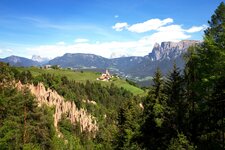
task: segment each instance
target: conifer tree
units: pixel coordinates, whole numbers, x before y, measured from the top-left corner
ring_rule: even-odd
[[[183,83],[183,79],[181,75],[181,71],[177,68],[176,64],[174,64],[173,69],[167,76],[165,83],[165,93],[167,96],[167,100],[168,112],[167,116],[170,123],[169,123],[172,129],[173,130],[181,132],[181,131],[184,127],[183,126],[183,119],[185,116],[185,107],[186,103],[184,99],[183,98],[183,87],[184,89]]]
[[[141,108],[138,103],[137,104],[135,100],[129,100],[131,101],[126,101],[119,110],[118,118],[118,122],[119,132],[117,138],[117,145],[116,149],[135,149],[133,150],[139,149],[139,147],[137,143],[137,139],[139,135],[140,124],[140,120]]]
[[[225,73],[225,5],[223,1],[215,11],[211,18],[209,22],[209,27],[205,30],[205,34],[203,43],[197,46],[189,48],[188,59],[185,70],[187,87],[187,99],[190,100],[191,104],[189,108],[190,111],[189,116],[190,128],[190,132],[192,136],[192,140],[203,148],[219,149],[225,147],[224,138],[224,111],[223,107],[225,104],[224,98],[223,97],[225,89],[224,83]]]
[[[144,121],[141,127],[141,134],[142,138],[143,146],[144,147],[148,149],[159,149],[157,148],[165,149],[167,144],[169,143],[169,139],[168,141],[167,136],[168,135],[166,127],[165,116],[167,108],[166,101],[166,96],[164,92],[164,83],[160,69],[158,68],[155,73],[154,77],[153,78],[153,84],[147,97],[145,101],[144,102],[144,110],[143,115]]]

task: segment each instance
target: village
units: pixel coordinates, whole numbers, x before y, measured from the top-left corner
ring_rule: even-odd
[[[103,74],[98,78],[96,79],[102,81],[108,81],[106,82],[110,81],[110,80],[113,76],[112,77],[107,69],[105,73],[101,73]]]

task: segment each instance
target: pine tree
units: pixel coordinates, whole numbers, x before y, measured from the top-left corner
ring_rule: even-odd
[[[164,112],[166,105],[166,96],[164,92],[164,83],[161,72],[159,68],[158,67],[155,73],[155,77],[154,75],[153,81],[152,90],[150,90],[149,95],[150,99],[154,100],[152,101],[150,105],[154,104],[153,105],[153,111],[155,119],[155,121],[156,125],[160,127],[162,124],[164,120]],[[149,105],[148,103],[147,101],[147,105]]]
[[[199,72],[203,82],[203,86],[208,86],[211,88],[213,88],[216,82],[215,81],[220,79],[220,78],[224,77],[225,73],[225,5],[223,1],[214,12],[216,13],[212,15],[211,20],[212,21],[208,21],[209,25],[205,32],[205,35],[203,44],[197,50],[197,52],[199,56],[199,62],[200,68]],[[209,94],[212,94],[211,93],[209,89]]]
[[[185,77],[187,85],[187,99],[190,103],[188,109],[189,107],[189,123],[192,140],[200,146],[200,148],[208,148],[217,149],[225,147],[224,136],[224,109],[225,102],[223,97],[225,89],[225,86],[223,86],[225,75],[225,5],[223,1],[215,11],[211,18],[212,19],[208,22],[210,26],[206,29],[203,43],[197,46],[191,47],[189,50],[187,62],[185,69]]]
[[[133,149],[135,150],[140,148],[137,143],[137,141],[139,134],[140,124],[140,120],[141,108],[138,103],[137,103],[133,100],[129,100],[131,101],[126,101],[123,105],[119,110],[118,118],[118,122],[119,132],[117,138],[117,145],[116,149]]]
[[[164,83],[161,72],[158,67],[155,73],[154,77],[153,78],[153,84],[147,97],[145,101],[144,102],[144,110],[143,115],[144,121],[141,127],[141,133],[143,145],[144,148],[151,149],[159,149],[157,148],[165,149],[170,139],[168,129],[166,126],[166,120],[165,116],[167,108],[166,100],[166,96],[164,92]]]
[[[223,1],[215,11],[211,18],[209,22],[209,28],[205,32],[205,36],[204,41],[201,47],[198,51],[201,59],[200,68],[200,75],[202,83],[201,87],[204,91],[205,95],[202,95],[207,102],[207,109],[206,110],[208,115],[206,127],[203,128],[209,129],[207,136],[209,140],[208,141],[212,142],[216,146],[225,148],[224,125],[225,127],[224,118],[225,120],[224,110],[225,102],[223,97],[225,90],[224,82],[225,74],[225,5]]]
[[[169,122],[170,122],[171,130],[174,130],[180,132],[182,131],[184,127],[183,122],[185,115],[186,110],[185,109],[186,103],[184,99],[183,100],[183,95],[184,89],[183,91],[184,86],[183,83],[183,79],[181,75],[181,71],[177,68],[176,64],[174,64],[173,69],[167,76],[165,83],[165,93],[167,96],[168,97],[167,102],[168,110],[168,114],[167,114]]]
[[[153,89],[149,94],[153,95],[153,96],[156,100],[160,100],[163,99],[163,93],[162,95],[163,91],[163,79],[162,74],[159,68],[157,68],[157,69],[154,76],[153,81],[153,86],[152,84]]]
[[[198,125],[201,121],[202,120],[197,117],[198,111],[198,104],[200,103],[201,99],[201,98],[199,95],[199,91],[201,91],[201,87],[199,85],[200,78],[199,75],[199,55],[197,54],[197,50],[199,47],[199,45],[196,45],[194,46],[189,47],[188,51],[185,55],[184,58],[186,61],[184,72],[185,88],[184,97],[185,95],[184,100],[188,102],[187,103],[186,110],[187,110],[185,123],[186,128],[185,129],[186,134],[190,135],[190,139],[191,138],[193,142],[196,142],[197,132],[199,131],[197,127]]]

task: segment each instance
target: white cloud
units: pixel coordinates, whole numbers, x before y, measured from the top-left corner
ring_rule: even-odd
[[[125,22],[123,23],[116,23],[112,28],[116,30],[117,31],[121,31],[125,29],[127,29],[129,31],[138,33],[142,33],[154,30],[156,30],[161,27],[170,23],[173,23],[173,19],[169,18],[163,20],[157,19],[151,19],[146,21],[142,23],[132,24],[134,25],[127,25],[129,24]]]
[[[201,31],[206,29],[208,27],[205,25],[201,25],[203,26],[194,26],[187,30],[185,31],[188,33],[192,33]]]
[[[74,42],[77,43],[86,43],[90,41],[87,39],[82,38],[78,38],[77,40],[76,38]]]
[[[207,26],[206,25],[198,26],[192,26],[191,28],[187,29],[183,29],[182,30],[181,25],[167,25],[173,23],[173,19],[171,18],[167,18],[163,20],[157,18],[155,19],[151,19],[141,23],[137,23],[132,25],[127,25],[129,24],[125,22],[121,23],[116,23],[112,28],[116,30],[117,31],[124,31],[122,30],[126,29],[131,32],[140,33],[142,33],[150,31],[159,31],[166,30],[168,31],[177,30],[177,29],[183,32],[192,33],[198,32],[203,30],[207,28]]]
[[[191,35],[185,33],[183,29],[182,30],[181,26],[177,25],[169,25],[171,26],[162,27],[157,30],[158,32],[152,34],[152,35],[145,37],[146,38],[150,41],[154,41],[159,43],[165,41],[172,41],[176,42],[182,40],[187,39],[191,37]]]
[[[132,25],[129,27],[128,28],[129,31],[138,33],[142,33],[153,30],[156,30],[161,27],[165,25],[173,22],[173,19],[169,18],[163,20],[157,19],[151,19],[142,23],[139,23]]]
[[[116,23],[112,28],[116,30],[117,31],[122,31],[122,30],[127,28],[128,26],[129,25],[125,22],[121,23]]]

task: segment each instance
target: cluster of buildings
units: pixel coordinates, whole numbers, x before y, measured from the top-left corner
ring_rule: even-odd
[[[105,81],[109,81],[112,77],[107,69],[106,72],[102,74],[99,78],[96,79],[98,80]]]
[[[44,69],[53,69],[60,68],[60,65],[44,65],[44,66],[40,68]]]

